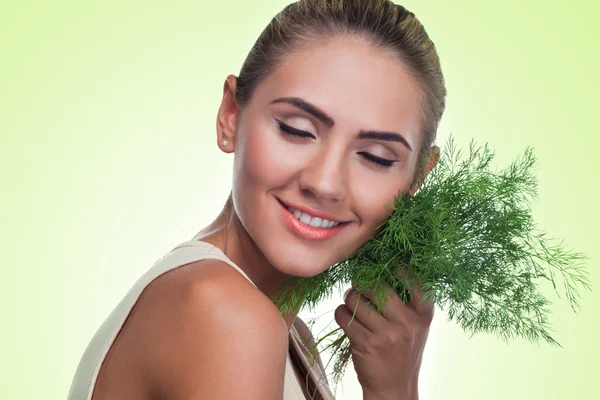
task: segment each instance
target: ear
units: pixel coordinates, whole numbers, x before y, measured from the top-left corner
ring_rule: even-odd
[[[422,168],[418,167],[413,181],[407,193],[412,196],[418,191],[428,175],[438,162],[440,155],[440,149],[436,146],[431,146],[429,153],[422,162]]]
[[[239,108],[236,102],[235,97],[237,78],[233,75],[229,75],[224,83],[222,100],[217,115],[217,142],[220,149],[227,153],[232,153],[235,148],[235,136],[239,114]]]

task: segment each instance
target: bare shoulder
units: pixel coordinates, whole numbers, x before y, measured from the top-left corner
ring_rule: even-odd
[[[280,398],[283,391],[284,374],[288,342],[288,332],[283,318],[273,303],[232,267],[220,260],[203,260],[166,273],[151,283],[146,289],[138,311],[138,323],[132,327],[132,334],[138,337],[136,344],[139,360],[143,360],[146,379],[152,386],[154,395],[171,399],[204,398],[245,398],[249,399]]]

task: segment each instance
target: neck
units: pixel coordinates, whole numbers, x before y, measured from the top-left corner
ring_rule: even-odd
[[[196,235],[193,240],[200,240],[210,243],[223,251],[230,260],[242,269],[261,292],[270,299],[273,300],[286,279],[292,277],[281,272],[271,265],[262,252],[248,234],[242,225],[234,209],[231,193],[220,215],[211,224]],[[297,315],[297,312],[283,316],[289,330]]]

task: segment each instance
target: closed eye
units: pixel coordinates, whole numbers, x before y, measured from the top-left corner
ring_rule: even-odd
[[[385,169],[392,167],[398,160],[392,160],[384,158],[379,157],[367,152],[361,152],[357,153],[359,154],[367,161],[375,166],[375,167]]]
[[[306,139],[315,139],[315,136],[310,133],[306,131],[297,129],[288,125],[281,121],[277,119],[276,120],[278,125],[278,129],[284,134],[290,136]]]
[[[310,133],[306,131],[297,129],[277,119],[275,119],[277,122],[277,127],[284,135],[291,136],[295,138],[306,139],[315,139],[315,136]],[[370,164],[377,168],[383,169],[387,169],[393,166],[398,160],[393,160],[379,157],[367,152],[359,152],[358,154]]]

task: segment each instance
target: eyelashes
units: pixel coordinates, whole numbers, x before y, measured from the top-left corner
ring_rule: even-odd
[[[309,138],[316,139],[313,135],[308,132],[301,130],[299,130],[288,125],[277,119],[276,120],[278,124],[278,129],[284,133],[284,134],[307,139]]]
[[[277,122],[277,127],[280,132],[284,135],[289,136],[295,139],[307,140],[315,139],[315,136],[308,132],[294,128],[277,119],[275,119]],[[387,169],[393,166],[397,161],[379,157],[367,152],[359,152],[358,154],[366,161],[372,165],[377,168],[383,169]]]
[[[397,161],[378,157],[366,152],[361,152],[357,154],[359,154],[366,160],[371,163],[373,163],[376,167],[385,168],[389,168],[393,166]]]

